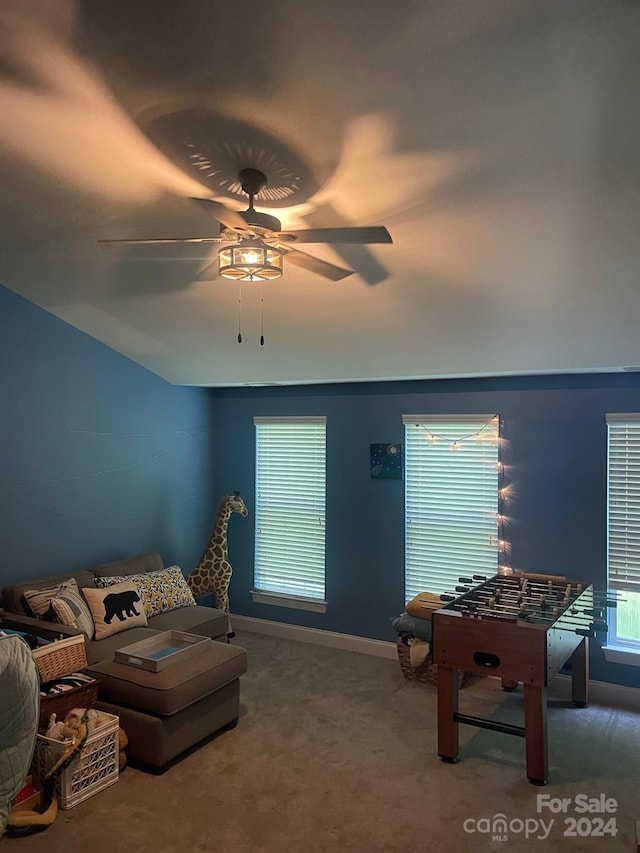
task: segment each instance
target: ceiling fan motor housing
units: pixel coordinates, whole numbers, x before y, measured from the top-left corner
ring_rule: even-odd
[[[281,231],[281,222],[274,216],[251,208],[238,214],[244,219],[247,224],[247,232],[256,236],[267,236],[272,232],[277,232]],[[237,239],[238,231],[221,226],[221,237],[231,240]]]

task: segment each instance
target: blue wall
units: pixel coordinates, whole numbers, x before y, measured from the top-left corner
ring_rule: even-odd
[[[568,575],[604,588],[606,577],[606,412],[640,411],[640,376],[631,374],[531,377],[262,389],[228,389],[215,392],[216,426],[216,488],[219,493],[240,489],[251,512],[246,520],[233,515],[229,529],[230,558],[234,568],[230,596],[234,613],[387,640],[394,638],[389,622],[404,608],[404,482],[369,479],[369,443],[403,442],[402,413],[499,413],[503,423],[505,484],[513,483],[513,496],[504,510],[510,521],[505,532],[512,544],[511,564],[519,570]],[[313,415],[327,415],[327,613],[321,614],[253,603],[250,593],[253,583],[254,415]],[[640,675],[638,668],[606,663],[597,642],[592,640],[592,678],[637,686]]]
[[[97,563],[151,550],[160,552],[166,564],[177,563],[186,571],[195,566],[207,539],[216,502],[213,490],[212,403],[209,391],[176,387],[8,290],[0,286],[0,586],[17,580],[89,567]]]
[[[240,489],[250,510],[249,518],[232,517],[229,529],[232,610],[236,613],[392,641],[390,620],[404,608],[404,541],[403,482],[369,479],[369,444],[403,441],[402,413],[499,413],[502,418],[507,481],[513,483],[513,497],[506,508],[512,565],[520,570],[566,574],[604,587],[606,550],[606,412],[640,411],[640,374],[622,374],[320,386],[293,388],[205,390],[176,387],[0,286],[0,583],[82,568],[148,550],[159,550],[166,563],[176,562],[188,572],[201,556],[219,496]],[[316,614],[253,603],[254,415],[324,414],[328,416],[327,614]],[[592,678],[637,686],[640,669],[605,663],[600,648],[592,643]]]

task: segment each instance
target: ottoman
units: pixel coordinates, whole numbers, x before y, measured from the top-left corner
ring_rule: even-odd
[[[128,736],[127,756],[135,763],[154,772],[163,772],[176,757],[219,730],[234,727],[239,715],[239,678],[247,670],[247,654],[245,649],[234,645],[210,640],[205,650],[158,672],[151,672],[134,666],[113,661],[103,661],[89,666],[86,671],[99,680],[97,708],[120,718],[120,724]]]

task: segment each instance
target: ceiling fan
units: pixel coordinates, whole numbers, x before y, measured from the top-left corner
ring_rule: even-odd
[[[315,228],[300,230],[282,230],[281,223],[275,216],[255,210],[253,201],[267,185],[267,178],[259,169],[245,168],[239,172],[238,179],[242,189],[249,197],[249,206],[246,211],[238,212],[217,201],[199,198],[192,199],[208,210],[220,224],[220,236],[146,239],[114,239],[97,241],[103,243],[131,245],[179,243],[225,243],[232,244],[218,250],[218,273],[223,277],[239,281],[264,281],[279,278],[283,271],[283,258],[300,267],[334,281],[341,280],[355,272],[328,262],[299,250],[295,244],[358,244],[393,243],[387,228],[380,226],[362,227]]]

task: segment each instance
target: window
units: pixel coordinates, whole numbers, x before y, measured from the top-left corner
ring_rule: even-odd
[[[326,421],[324,417],[293,417],[289,418],[255,418],[256,438],[256,479],[254,601],[322,612],[326,610],[325,591]]]
[[[438,593],[453,592],[459,578],[479,574],[489,577],[497,573],[500,542],[499,531],[499,488],[501,475],[499,457],[499,419],[496,415],[450,416],[404,415],[405,433],[405,592],[408,600],[423,591]]]
[[[622,600],[609,611],[609,645],[640,654],[640,414],[608,414],[606,419],[608,427],[608,489],[607,512],[607,557],[608,587],[616,592]]]

